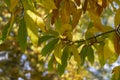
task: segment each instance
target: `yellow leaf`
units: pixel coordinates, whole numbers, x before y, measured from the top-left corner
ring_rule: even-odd
[[[92,11],[94,10],[90,10],[89,13],[90,17],[93,22],[94,26],[95,27],[100,31],[104,31],[104,28],[101,22],[100,17],[96,14],[97,13]]]
[[[45,24],[42,18],[30,10],[27,10],[26,12],[29,16],[40,29],[44,32],[45,32]]]
[[[120,7],[116,12],[114,22],[116,28],[120,23]]]
[[[64,3],[61,9],[61,13],[60,11],[61,15],[61,20],[63,24],[69,23],[70,21],[70,6],[69,1],[64,0]]]
[[[112,71],[113,75],[114,73],[115,80],[119,80],[120,76],[120,66],[116,66]]]
[[[42,6],[49,10],[52,9],[56,9],[56,7],[54,1],[55,0],[42,0],[41,2]]]
[[[18,0],[10,0],[10,11],[13,12],[15,7],[17,6],[18,2]]]
[[[36,45],[38,44],[38,29],[36,27],[35,23],[33,21],[25,11],[25,17],[24,15],[25,19],[26,25],[27,26],[28,34],[33,44]]]
[[[78,65],[79,67],[81,63],[81,59],[77,48],[75,45],[71,45],[70,47],[73,53],[74,59],[77,63]]]
[[[61,27],[61,33],[70,32],[72,31],[72,26],[69,24],[63,24]]]
[[[106,60],[111,58],[114,57],[115,54],[114,45],[111,39],[107,39],[105,40],[104,53],[104,59]]]
[[[54,50],[54,55],[57,62],[61,64],[62,51],[63,46],[62,43],[58,43],[60,44],[57,44]]]

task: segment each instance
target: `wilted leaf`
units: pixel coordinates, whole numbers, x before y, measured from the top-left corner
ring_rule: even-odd
[[[47,43],[48,44],[44,46],[41,52],[42,55],[45,56],[49,53],[51,53],[55,47],[59,40],[57,37],[56,39],[54,39],[51,41]]]
[[[23,51],[25,51],[27,44],[27,29],[24,19],[21,19],[18,31],[18,36],[17,36],[19,43],[20,46]]]
[[[58,71],[61,76],[64,72],[67,65],[67,60],[69,56],[69,48],[70,47],[66,46],[63,51],[61,59],[61,63],[63,64],[58,64]]]
[[[26,13],[33,21],[44,33],[46,31],[45,26],[45,24],[42,18],[33,12],[29,10],[27,10]]]
[[[120,7],[116,12],[114,22],[116,28],[120,23]]]

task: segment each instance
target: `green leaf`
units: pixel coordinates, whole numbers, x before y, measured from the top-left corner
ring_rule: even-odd
[[[52,55],[50,60],[48,64],[48,70],[51,71],[53,70],[53,68],[54,56]]]
[[[62,64],[58,64],[58,71],[61,76],[64,72],[67,65],[67,60],[69,56],[69,48],[70,47],[66,46],[63,51],[63,53],[61,58]]]
[[[93,64],[94,60],[94,51],[92,47],[90,46],[88,46],[87,53],[87,57],[91,64]]]
[[[10,0],[4,0],[8,7],[10,7]]]
[[[81,61],[81,65],[83,65],[86,57],[87,55],[88,45],[84,45],[82,48],[82,49],[80,53]]]
[[[0,44],[2,44],[8,35],[9,33],[10,23],[9,21],[6,25],[6,27],[5,25],[2,31],[2,35],[0,39]]]
[[[33,6],[33,1],[31,0],[21,0],[25,10],[30,10],[34,11],[35,9],[34,4]]]
[[[17,36],[19,43],[20,46],[23,51],[25,51],[27,44],[27,30],[26,25],[24,19],[21,19],[20,24],[18,31],[18,36]]]
[[[53,37],[52,35],[46,35],[41,37],[40,37],[38,42],[38,46],[39,45],[44,42],[50,39],[50,38],[54,38]]]
[[[48,44],[42,49],[41,54],[44,56],[48,55],[47,54],[52,52],[59,40],[60,39],[56,38],[52,40],[53,41],[48,42]]]

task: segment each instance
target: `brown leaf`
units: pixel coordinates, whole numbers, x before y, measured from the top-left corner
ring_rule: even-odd
[[[75,11],[73,15],[73,18],[72,25],[74,29],[78,23],[82,13],[82,11],[83,10],[79,9]]]
[[[114,47],[117,54],[120,54],[120,37],[116,32],[114,39]]]
[[[70,6],[69,1],[65,0],[64,3],[63,7],[62,5],[61,14],[61,20],[63,24],[68,23],[69,23],[70,19],[70,7],[69,9]]]
[[[81,2],[80,1],[80,0],[75,0],[75,2],[79,7]]]

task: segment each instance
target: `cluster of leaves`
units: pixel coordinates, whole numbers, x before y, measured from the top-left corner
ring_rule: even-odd
[[[120,45],[119,43],[120,39],[119,35],[120,31],[119,32],[120,16],[120,8],[116,8],[116,6],[119,7],[120,5],[120,1],[118,0],[4,0],[5,3],[8,8],[11,15],[10,19],[2,31],[2,34],[0,40],[0,44],[3,44],[5,40],[9,35],[11,31],[14,27],[14,24],[18,24],[18,30],[16,31],[17,39],[17,40],[22,51],[24,52],[29,48],[27,47],[32,45],[37,46],[41,46],[43,50],[40,50],[41,55],[49,58],[48,66],[49,70],[51,70],[56,69],[59,73],[61,75],[63,74],[70,58],[73,56],[75,61],[77,62],[78,70],[80,66],[84,65],[84,63],[87,59],[92,65],[94,62],[94,56],[98,54],[99,61],[102,67],[106,62],[110,63],[114,62],[117,58],[120,53]],[[116,27],[111,26],[107,26],[102,24],[101,18],[102,12],[108,7],[112,8],[114,13],[115,13],[114,22],[114,26]],[[73,32],[78,26],[80,27],[81,26],[77,24],[80,22],[84,15],[88,15],[89,17],[88,25],[82,30],[81,34],[83,34],[83,35],[80,40],[78,40],[74,41],[74,37]],[[115,75],[116,74],[118,72],[114,71]]]

